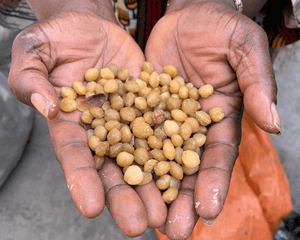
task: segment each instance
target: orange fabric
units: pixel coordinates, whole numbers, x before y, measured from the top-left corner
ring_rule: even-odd
[[[200,218],[188,240],[227,240],[272,240],[281,220],[292,210],[292,204],[288,180],[269,135],[255,125],[249,116],[245,112],[242,122],[242,139],[240,147],[240,153],[233,170],[230,188],[223,210],[216,221],[212,226],[205,226]],[[160,240],[167,240],[168,238],[156,230],[156,234]]]

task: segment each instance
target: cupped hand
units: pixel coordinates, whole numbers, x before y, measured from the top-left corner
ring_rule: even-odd
[[[106,160],[101,170],[97,173],[92,154],[87,144],[86,128],[80,121],[81,112],[77,110],[71,113],[65,113],[59,110],[60,88],[64,86],[72,87],[73,81],[84,81],[84,75],[87,69],[92,68],[100,69],[113,62],[120,68],[128,68],[130,75],[138,77],[142,65],[144,61],[144,55],[131,36],[116,23],[112,21],[103,19],[96,15],[77,11],[66,11],[57,14],[46,20],[36,23],[24,30],[18,35],[13,44],[11,70],[9,76],[9,86],[17,99],[26,104],[34,107],[46,118],[49,129],[51,142],[57,159],[62,167],[70,193],[78,209],[88,218],[94,218],[101,214],[106,204],[117,224],[125,234],[131,237],[141,235],[148,227],[158,227],[164,223],[166,216],[166,208],[161,198],[159,190],[150,195],[146,193],[156,184],[152,183],[144,187],[133,189],[123,181],[122,173],[113,161]],[[148,202],[152,203],[150,212]]]
[[[160,230],[171,239],[184,239],[191,234],[199,215],[205,223],[210,224],[216,219],[222,210],[229,188],[231,175],[235,161],[239,154],[238,150],[241,137],[241,116],[244,108],[258,126],[269,133],[281,133],[280,120],[275,106],[277,90],[272,66],[269,56],[267,38],[262,29],[247,17],[237,12],[226,5],[216,2],[206,2],[183,7],[179,10],[168,12],[154,27],[147,43],[145,52],[146,60],[152,63],[158,72],[162,72],[163,65],[172,64],[178,68],[178,74],[198,87],[210,83],[214,88],[214,92],[210,97],[199,100],[203,110],[208,113],[212,107],[222,107],[225,111],[225,118],[220,122],[214,123],[208,128],[206,144],[201,158],[200,169],[197,176],[185,177],[177,199],[170,206],[166,224]]]

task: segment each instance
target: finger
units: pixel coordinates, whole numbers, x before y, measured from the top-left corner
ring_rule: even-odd
[[[197,212],[205,223],[209,220],[215,220],[222,210],[226,199],[229,188],[231,175],[235,161],[238,155],[238,148],[240,141],[240,122],[236,120],[237,116],[228,116],[220,122],[212,124],[209,128],[207,134],[207,141],[204,148],[203,154],[201,157],[201,161],[195,188],[195,207]]]
[[[151,228],[158,228],[162,226],[165,222],[167,217],[167,208],[162,198],[161,193],[156,186],[154,181],[152,180],[151,182],[145,185],[141,186],[136,186],[135,189],[138,194],[143,202],[144,205],[146,209],[148,218],[148,227]]]
[[[241,16],[242,20],[239,23],[243,22],[243,26],[237,24],[236,29],[247,29],[245,30],[236,30],[232,37],[228,57],[230,63],[236,73],[241,91],[244,93],[244,101],[245,109],[258,126],[270,133],[281,133],[281,125],[279,115],[275,105],[276,101],[277,89],[272,65],[269,54],[268,45],[268,41],[265,33],[261,28],[248,18]]]
[[[48,124],[51,142],[57,159],[63,169],[68,187],[75,204],[81,213],[88,218],[94,218],[100,215],[104,209],[105,204],[104,191],[101,181],[95,167],[94,159],[87,144],[86,130],[80,126],[78,122],[75,122],[71,119],[79,119],[80,111],[76,111],[70,114],[59,112],[57,116],[54,120],[48,120]],[[63,116],[67,116],[64,119]]]
[[[123,179],[123,175],[120,168],[114,161],[109,159],[105,159],[105,162],[102,168],[99,172],[99,174],[104,186],[106,198],[106,204],[109,211],[114,220],[120,229],[129,237],[134,237],[142,235],[146,231],[148,223],[147,213],[144,206],[142,201],[138,195],[133,188],[128,185]]]
[[[52,62],[50,48],[49,44],[38,25],[33,25],[33,26],[21,32],[16,38],[13,44],[12,51],[12,63],[9,76],[8,83],[12,92],[18,100],[28,105],[33,106],[45,117],[51,119],[56,116],[59,109],[59,101],[54,87],[49,83],[48,78],[49,70],[53,67],[54,63]]]
[[[196,224],[199,217],[196,212],[194,202],[194,193],[195,185],[197,177],[197,174],[190,176],[185,176],[180,187],[178,196],[175,201],[171,203],[169,210],[166,226],[165,234],[171,239],[187,239],[191,234]]]

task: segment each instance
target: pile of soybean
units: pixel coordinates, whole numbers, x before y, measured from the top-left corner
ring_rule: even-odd
[[[181,180],[184,175],[192,175],[199,170],[201,150],[206,141],[207,128],[211,123],[221,121],[224,117],[224,109],[217,107],[212,109],[207,113],[201,110],[199,98],[208,98],[213,92],[213,87],[208,84],[202,86],[198,89],[191,83],[186,83],[182,77],[178,76],[176,66],[166,65],[163,69],[163,73],[158,74],[150,62],[144,62],[139,78],[135,79],[129,75],[128,69],[124,68],[119,70],[115,64],[111,64],[100,70],[93,68],[87,70],[84,82],[74,81],[73,88],[61,87],[62,98],[60,107],[63,112],[71,112],[77,110],[82,111],[81,121],[89,126],[87,132],[88,144],[93,154],[98,156],[95,162],[97,170],[103,162],[105,156],[116,159],[117,164],[121,167],[124,174],[124,180],[131,185],[144,185],[155,179],[157,188],[161,190],[163,199],[168,204],[177,198]]]

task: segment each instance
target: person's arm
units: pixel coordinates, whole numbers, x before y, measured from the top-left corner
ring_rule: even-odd
[[[92,13],[101,17],[108,20],[116,21],[111,0],[66,0],[25,0],[37,18],[38,20],[42,20],[46,19],[51,16],[55,15],[55,13],[63,11],[82,11]]]
[[[220,2],[229,6],[233,8],[233,9],[237,9],[234,0],[169,0],[167,9],[166,11],[167,13],[173,11],[179,10],[188,5],[195,4],[202,2]],[[243,8],[243,9],[242,13],[250,18],[253,18],[262,8],[265,4],[266,4],[267,0],[259,0],[261,1],[253,0],[242,0]]]

